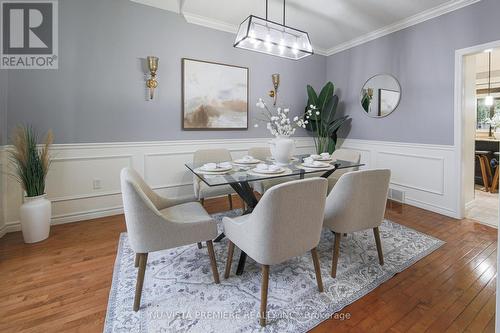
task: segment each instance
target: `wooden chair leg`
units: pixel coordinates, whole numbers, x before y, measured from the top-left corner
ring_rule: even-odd
[[[200,242],[197,243],[198,249],[202,249],[202,243]]]
[[[218,284],[220,283],[216,260],[214,251],[213,244],[212,240],[207,240],[209,241],[206,241],[208,251],[210,259],[213,276],[215,283]]]
[[[313,248],[311,251],[315,272],[318,288],[319,292],[323,292],[323,285],[320,268],[320,264],[316,248]]]
[[[206,199],[202,198],[200,200],[201,205],[204,206],[205,202],[205,200]]]
[[[228,256],[227,258],[224,276],[225,280],[226,279],[229,277],[231,268],[234,251],[234,248],[235,246],[233,242],[229,241],[228,248]]]
[[[496,193],[499,185],[499,176],[500,164],[498,164],[496,169],[494,175],[492,182],[491,187],[490,189],[491,193]]]
[[[485,162],[485,158],[484,160],[483,156],[478,156],[480,165],[481,172],[483,183],[485,190],[485,191],[489,191],[489,183],[487,175],[486,167]]]
[[[373,230],[375,241],[376,243],[379,260],[380,265],[384,265],[384,261],[382,247],[380,237],[379,227],[374,227]]]
[[[483,157],[485,161],[485,165],[486,173],[489,181],[490,180],[491,180],[493,175],[492,172],[491,166],[490,162],[491,162],[488,156],[483,156]],[[490,182],[490,186],[491,188],[491,184]]]
[[[269,277],[269,265],[262,265],[262,271],[261,292],[261,297],[260,314],[260,318],[259,322],[262,327],[266,326],[267,308],[268,283]]]
[[[140,256],[139,257],[139,266],[136,284],[136,288],[134,302],[133,309],[136,313],[139,310],[142,293],[143,286],[146,267],[147,261],[148,253],[141,253],[136,255]]]
[[[137,252],[136,254],[135,259],[135,263],[134,265],[136,269],[139,265],[139,260],[140,256]]]
[[[228,196],[229,205],[229,209],[231,210],[233,209],[233,205],[232,196],[231,194],[226,195]]]
[[[333,252],[332,264],[331,275],[334,279],[336,277],[337,267],[339,257],[340,249],[340,243],[342,235],[341,233],[335,233],[335,238]]]

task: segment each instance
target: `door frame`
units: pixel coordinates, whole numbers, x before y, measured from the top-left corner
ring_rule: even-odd
[[[458,182],[457,206],[457,218],[462,220],[465,216],[465,207],[466,203],[464,199],[464,195],[463,191],[464,185],[465,169],[462,163],[464,154],[464,137],[465,119],[463,109],[463,98],[464,60],[466,56],[480,53],[488,49],[496,49],[500,48],[500,40],[495,41],[466,48],[460,49],[455,51],[455,77],[454,96],[455,100],[454,105],[454,138],[455,154],[456,178]]]

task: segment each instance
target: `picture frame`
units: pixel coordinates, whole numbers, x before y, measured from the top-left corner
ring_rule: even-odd
[[[249,110],[248,104],[249,93],[249,69],[246,67],[187,58],[182,58],[182,130],[248,130]]]

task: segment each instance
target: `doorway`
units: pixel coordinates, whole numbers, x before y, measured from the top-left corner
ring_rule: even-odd
[[[498,201],[498,181],[500,168],[499,164],[500,160],[499,148],[500,138],[500,48],[489,48],[477,53],[465,55],[463,59],[463,90],[464,142],[464,146],[470,155],[464,156],[464,167],[466,176],[464,180],[465,217],[493,227],[498,227],[499,208]]]

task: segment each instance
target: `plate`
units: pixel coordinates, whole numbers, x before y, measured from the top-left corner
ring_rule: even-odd
[[[295,157],[292,157],[290,161],[290,162],[294,162],[299,161],[299,159]],[[272,157],[268,157],[267,160],[270,161],[274,161],[276,160]]]
[[[322,164],[317,165],[313,165],[302,163],[302,166],[306,168],[321,168],[319,169],[331,167],[331,165],[327,163],[323,163],[319,162]]]
[[[268,170],[259,170],[256,168],[255,168],[251,170],[252,172],[260,174],[279,174],[284,172],[286,170],[283,168],[279,168],[279,169],[274,171]]]
[[[251,164],[257,164],[261,162],[261,161],[257,159],[249,160],[240,159],[232,161],[237,164],[244,164],[242,165]]]
[[[217,168],[204,168],[203,166],[199,168],[199,170],[207,172],[225,172],[229,171],[234,167],[230,166],[226,167],[222,167],[218,166]]]
[[[331,162],[332,160],[331,156],[330,158],[319,157],[321,158],[312,158],[316,161],[318,161]]]

